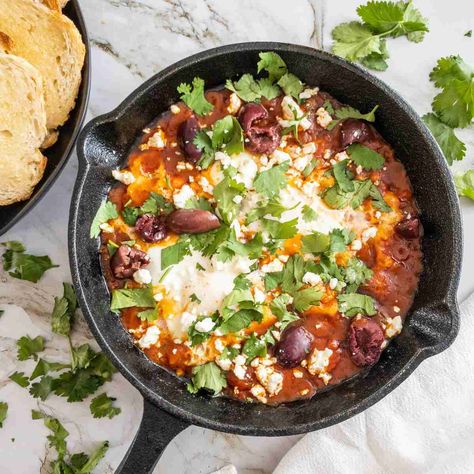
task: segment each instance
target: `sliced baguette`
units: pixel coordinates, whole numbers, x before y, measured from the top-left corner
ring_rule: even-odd
[[[61,11],[68,2],[68,0],[35,0],[35,2],[40,3],[42,3],[51,9],[58,11]]]
[[[75,103],[81,80],[81,71],[83,66],[85,54],[85,48],[80,34],[72,21],[60,13],[32,0],[0,0],[0,31],[10,37],[10,44],[4,47],[5,52],[23,57],[38,69],[43,78],[44,84],[47,124],[47,128],[52,132],[58,127],[65,123]]]
[[[34,187],[42,177],[46,163],[46,158],[38,151],[47,134],[43,81],[39,71],[25,60],[17,56],[0,53],[0,205],[6,205],[28,199],[32,192]]]

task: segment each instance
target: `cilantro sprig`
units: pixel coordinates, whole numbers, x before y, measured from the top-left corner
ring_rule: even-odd
[[[204,389],[211,391],[215,395],[219,394],[227,385],[227,380],[222,370],[213,362],[208,362],[208,363],[194,367],[192,371],[192,377],[191,381],[188,385],[187,388],[190,393],[197,393],[199,390]]]
[[[387,60],[389,56],[387,48],[386,38],[390,37],[394,38],[405,35],[409,41],[418,42],[423,40],[425,32],[429,31],[426,18],[415,8],[412,1],[407,2],[369,1],[366,5],[362,5],[357,8],[357,13],[361,20],[340,24],[333,29],[332,36],[334,41],[332,49],[335,54],[351,61],[359,61],[369,68],[383,71],[388,68]]]
[[[8,409],[8,404],[5,402],[0,402],[0,428],[4,427],[3,426],[3,424],[7,417]]]
[[[186,105],[198,115],[205,115],[211,112],[214,108],[212,104],[205,99],[204,88],[205,84],[203,79],[196,77],[192,80],[192,85],[185,83],[181,83],[176,90],[181,94],[180,97]]]
[[[15,278],[30,281],[35,283],[39,281],[45,272],[50,269],[58,267],[58,265],[53,264],[49,256],[39,256],[27,254],[25,246],[20,241],[9,241],[0,244],[7,249],[3,253],[3,269],[9,271],[9,275]]]

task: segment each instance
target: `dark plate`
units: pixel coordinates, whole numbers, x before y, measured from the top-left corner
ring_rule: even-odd
[[[73,21],[81,34],[86,50],[85,60],[82,75],[82,79],[75,107],[71,112],[68,120],[59,130],[58,140],[54,145],[43,152],[47,159],[47,165],[42,178],[35,188],[30,199],[7,206],[0,206],[0,235],[2,235],[29,212],[42,198],[57,178],[69,158],[82,125],[86,114],[90,87],[90,51],[87,33],[84,20],[77,0],[70,0],[62,12]]]
[[[85,127],[78,142],[79,172],[71,205],[69,234],[71,270],[80,305],[92,331],[103,349],[122,373],[145,396],[145,415],[132,451],[121,472],[133,472],[133,466],[140,466],[137,472],[147,472],[170,437],[189,423],[238,434],[272,436],[302,433],[323,428],[345,420],[371,406],[399,385],[426,358],[444,350],[455,339],[459,325],[459,314],[456,297],[462,251],[462,233],[459,204],[445,159],[433,138],[417,114],[398,94],[365,70],[330,54],[306,47],[277,43],[243,43],[210,50],[176,63],[155,76],[135,91],[113,112],[95,119]],[[99,239],[89,239],[90,223],[112,184],[111,170],[124,165],[131,147],[145,126],[179,98],[175,88],[182,82],[189,82],[195,75],[204,78],[208,87],[219,86],[226,79],[248,72],[255,72],[259,51],[275,50],[282,56],[291,71],[308,84],[317,85],[343,102],[365,111],[379,103],[376,126],[404,164],[413,185],[426,233],[423,243],[424,268],[415,300],[402,332],[390,345],[377,364],[364,374],[308,400],[272,407],[259,404],[247,404],[223,398],[191,395],[182,380],[152,362],[136,348],[117,317],[109,311],[109,293],[101,272],[98,253]]]

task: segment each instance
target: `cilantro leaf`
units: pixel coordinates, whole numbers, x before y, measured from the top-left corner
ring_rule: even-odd
[[[101,230],[100,225],[105,223],[112,219],[117,219],[118,215],[117,209],[114,203],[106,200],[102,202],[92,222],[90,229],[90,238],[97,238],[100,234]]]
[[[286,95],[292,95],[295,99],[299,100],[299,94],[304,90],[304,85],[299,78],[294,75],[295,74],[287,73],[279,79],[278,84],[283,90]]]
[[[214,197],[216,200],[220,216],[229,225],[235,218],[240,207],[240,205],[234,202],[234,198],[243,194],[245,190],[245,184],[236,182],[233,178],[226,177],[214,187]]]
[[[463,174],[459,174],[454,177],[457,192],[458,192],[459,196],[463,196],[474,200],[474,170],[468,170]]]
[[[256,337],[255,333],[251,333],[253,334],[246,340],[242,349],[242,353],[247,357],[248,362],[252,361],[255,357],[264,357],[267,352],[267,347],[265,341]]]
[[[454,161],[460,161],[465,157],[466,147],[464,143],[456,137],[453,129],[442,122],[439,119],[434,113],[429,113],[421,117],[430,130],[441,149],[448,163],[452,165]]]
[[[213,362],[207,362],[209,363],[194,367],[192,371],[192,378],[187,387],[188,391],[192,393],[196,393],[203,388],[211,391],[216,395],[222,391],[227,385],[227,381],[225,376],[221,369]]]
[[[272,82],[276,82],[284,75],[288,72],[286,64],[283,60],[277,53],[273,52],[260,52],[259,54],[260,60],[257,65],[257,72],[259,73],[263,70],[268,71],[269,78]]]
[[[181,238],[178,242],[173,245],[163,248],[161,252],[161,270],[164,270],[170,266],[180,262],[185,256],[190,254],[189,243],[190,242],[186,239]]]
[[[110,397],[105,393],[103,393],[91,400],[90,407],[90,411],[94,418],[100,418],[107,417],[110,419],[117,415],[121,412],[121,409],[113,406],[113,402],[116,401],[116,398]]]
[[[372,200],[372,204],[374,207],[382,212],[391,212],[392,208],[387,204],[378,188],[375,184],[373,184],[370,189],[369,194]]]
[[[463,61],[460,56],[452,56],[439,59],[436,66],[430,74],[430,79],[434,82],[436,87],[444,89],[434,99],[432,106],[434,111],[442,122],[452,127],[464,127],[470,124],[474,117],[474,69]]]
[[[155,308],[155,302],[151,288],[147,287],[148,288],[140,288],[118,289],[113,290],[112,294],[111,309],[114,312],[120,309],[132,307]]]
[[[352,317],[360,313],[365,315],[372,316],[376,314],[375,303],[374,299],[370,296],[364,295],[357,293],[350,293],[346,294],[341,294],[337,297],[339,305],[339,310],[347,317]]]
[[[195,77],[192,82],[192,86],[183,82],[178,86],[177,91],[181,94],[180,97],[186,105],[198,115],[205,115],[212,111],[214,107],[211,103],[206,100],[204,92],[204,80],[198,77]]]
[[[291,238],[296,235],[297,231],[298,217],[289,221],[281,222],[277,220],[269,219],[263,219],[262,223],[265,229],[273,239],[287,239]]]
[[[9,379],[13,381],[23,388],[27,387],[29,385],[29,381],[28,377],[25,376],[24,372],[19,372],[17,371],[15,372],[9,376]]]
[[[302,217],[305,222],[309,222],[315,220],[318,216],[318,214],[311,207],[306,204],[305,204],[302,209]]]
[[[59,459],[63,459],[67,452],[66,438],[68,437],[69,433],[58,420],[54,418],[49,416],[42,412],[37,410],[32,410],[32,420],[44,419],[44,424],[52,433],[49,435],[47,437],[50,447],[54,447],[58,454]]]
[[[55,302],[52,314],[52,331],[63,336],[68,336],[70,332],[74,319],[74,314],[77,306],[77,302],[74,290],[71,284],[67,283],[63,283],[63,297],[61,298],[55,297]]]
[[[278,96],[280,91],[278,87],[274,85],[272,85],[268,78],[266,78],[255,80],[253,76],[249,73],[242,75],[238,81],[234,82],[227,80],[225,87],[238,95],[243,100],[247,102],[258,102],[263,96],[269,100],[270,100]]]
[[[332,36],[334,41],[332,48],[333,53],[351,61],[357,61],[367,56],[372,53],[382,54],[381,44],[381,40],[379,36],[375,35],[369,27],[359,22],[353,21],[347,23],[343,23],[335,27],[332,32]]]
[[[37,353],[44,350],[44,339],[42,336],[38,336],[32,339],[28,336],[24,336],[17,340],[17,345],[18,349],[17,356],[18,360],[23,361],[32,358],[37,361]]]
[[[344,252],[347,246],[353,241],[355,237],[355,233],[353,231],[346,229],[334,229],[329,233],[330,241],[330,252],[333,253],[340,252]]]
[[[70,368],[70,364],[65,364],[53,362],[49,362],[45,360],[40,358],[37,363],[37,364],[30,377],[30,380],[33,380],[40,376],[45,375],[52,371],[56,371],[61,370],[66,368]]]
[[[385,71],[388,67],[387,59],[389,59],[389,54],[387,48],[385,39],[381,39],[380,44],[380,53],[376,52],[373,52],[368,55],[360,60],[361,63],[368,68],[379,71]]]
[[[348,160],[343,160],[338,162],[333,166],[332,170],[337,184],[342,192],[352,192],[355,190],[353,180],[353,174],[349,170],[347,166],[348,164]]]
[[[234,333],[246,328],[254,321],[260,322],[263,316],[261,312],[260,312],[255,309],[241,309],[232,315],[218,327],[222,334]]]
[[[71,456],[70,461],[71,465],[76,468],[75,474],[90,474],[98,464],[105,455],[109,447],[109,442],[104,440],[99,446],[90,456],[84,455],[84,453],[78,453]]]
[[[287,293],[292,294],[299,289],[302,285],[302,279],[305,271],[304,268],[304,260],[302,256],[298,255],[292,255],[288,260],[283,270],[281,284],[283,292]]]
[[[7,416],[8,408],[8,404],[5,402],[0,402],[0,428],[4,427],[3,426],[3,424]]]
[[[258,173],[254,181],[255,190],[259,193],[271,198],[277,196],[287,183],[287,179],[285,174],[289,167],[289,161],[284,161],[284,162],[267,170],[262,171]]]
[[[293,313],[292,313],[287,310],[287,306],[290,300],[290,296],[284,293],[273,299],[270,304],[270,308],[274,316],[276,316],[281,324],[280,329],[281,331],[290,323],[299,319],[299,317]]]
[[[230,155],[241,153],[244,149],[243,131],[238,120],[234,116],[228,115],[214,123],[212,127],[212,137],[211,142],[213,150],[218,151],[223,151]]]
[[[427,21],[413,5],[411,1],[407,3],[403,2],[369,1],[366,5],[362,5],[357,8],[357,13],[365,23],[368,26],[376,33],[386,33],[393,37],[407,35],[409,40],[417,42],[422,40],[425,32],[429,31],[427,25]]]
[[[383,167],[385,160],[383,156],[369,148],[363,145],[358,143],[354,143],[347,148],[347,151],[350,156],[352,161],[356,164],[367,170],[379,170]]]
[[[43,401],[45,401],[49,395],[55,388],[55,381],[51,376],[46,375],[41,377],[40,381],[32,384],[30,388],[29,393],[35,398],[39,398]]]
[[[320,302],[320,301],[324,293],[313,288],[307,288],[298,291],[294,294],[294,298],[293,305],[297,312],[304,312],[312,306]]]
[[[328,130],[332,130],[341,120],[349,118],[361,119],[370,122],[375,122],[375,113],[379,107],[377,104],[372,110],[365,114],[361,113],[360,111],[350,106],[345,106],[338,109],[334,112],[336,119],[331,122],[327,128]]]
[[[88,370],[79,370],[75,372],[69,371],[61,374],[59,378],[55,380],[54,389],[54,393],[57,395],[67,397],[67,402],[74,402],[81,401],[89,395],[93,394],[104,382],[102,378],[96,375],[92,375]]]
[[[373,184],[371,180],[367,179],[368,180],[357,180],[353,181],[354,185],[354,192],[343,192],[337,184],[326,190],[322,195],[324,201],[331,209],[340,209],[350,205],[353,209],[357,209],[370,195]]]
[[[310,235],[306,235],[302,237],[302,253],[310,253],[317,254],[325,252],[329,247],[330,243],[330,239],[329,235],[318,232],[316,232]]]

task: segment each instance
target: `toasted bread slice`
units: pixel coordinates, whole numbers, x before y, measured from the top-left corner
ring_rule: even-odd
[[[68,0],[34,0],[38,3],[42,3],[51,9],[58,11],[61,11],[68,2]]]
[[[5,52],[23,57],[38,69],[43,78],[44,84],[47,124],[47,128],[52,131],[65,123],[75,103],[81,80],[81,71],[83,66],[85,54],[85,48],[80,34],[72,21],[60,13],[32,0],[0,0],[0,31],[10,38],[9,44],[3,46]]]
[[[0,53],[0,205],[5,205],[24,200],[29,198],[35,186],[41,178],[46,164],[46,159],[39,150],[47,134],[43,80],[38,70],[21,57]]]

